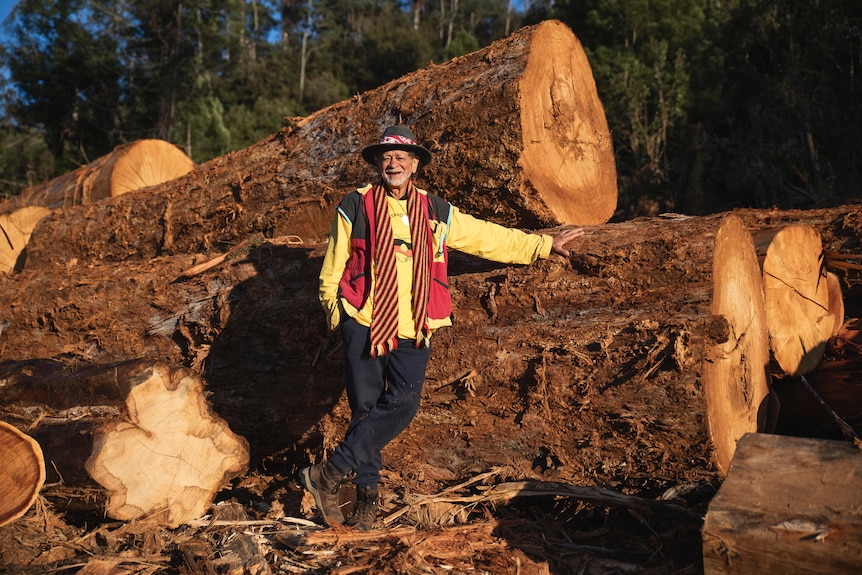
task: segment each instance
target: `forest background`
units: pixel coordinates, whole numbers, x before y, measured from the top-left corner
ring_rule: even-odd
[[[417,69],[474,51],[520,27],[553,18],[566,23],[581,41],[588,56],[613,137],[620,191],[616,220],[671,211],[698,215],[740,207],[815,208],[862,201],[862,2],[854,0],[432,0],[20,0],[2,22],[0,54],[0,196],[9,196],[97,159],[121,143],[158,137],[181,146],[197,164],[253,144],[298,117],[374,88]]]

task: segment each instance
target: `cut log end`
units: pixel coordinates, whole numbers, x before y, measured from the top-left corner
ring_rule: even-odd
[[[160,523],[175,526],[204,514],[216,494],[227,481],[246,472],[249,460],[249,446],[245,439],[231,432],[226,422],[211,412],[205,400],[201,380],[186,370],[157,364],[135,383],[126,401],[128,421],[111,422],[96,430],[92,455],[85,465],[91,477],[109,491],[108,516],[123,520],[147,518],[156,520]]]
[[[41,448],[35,440],[7,423],[0,421],[0,459],[3,463],[0,469],[0,526],[13,522],[25,514],[35,501],[45,480],[45,465]]]
[[[33,230],[42,218],[52,212],[47,208],[36,206],[27,206],[16,210],[10,214],[0,215],[0,272],[9,273],[15,270],[19,258],[27,244]]]
[[[704,365],[704,387],[708,423],[715,450],[715,462],[721,474],[726,474],[735,451],[737,442],[745,433],[765,430],[773,418],[767,372],[769,360],[768,334],[765,319],[761,273],[752,236],[738,217],[731,215],[723,219],[716,235],[713,266],[714,282],[712,314],[725,317],[729,325],[729,338],[714,351],[714,357]]]
[[[26,189],[20,194],[0,203],[0,213],[9,213],[26,206],[39,206],[55,209],[91,203],[146,187],[157,185],[184,175],[194,169],[194,163],[180,148],[166,141],[155,139],[145,139],[116,147],[112,152],[101,157],[88,164],[51,180]]]
[[[560,223],[585,225],[606,223],[617,208],[617,178],[611,138],[603,107],[597,93],[590,65],[579,41],[563,23],[551,21],[544,24],[532,40],[529,59],[521,83],[521,122],[523,137],[522,163],[525,177],[541,194],[543,200]]]
[[[130,145],[118,159],[111,171],[110,184],[109,188],[111,197],[146,187],[162,183],[179,177],[186,174],[194,168],[194,162],[176,146],[166,141],[153,139],[137,141]]]
[[[789,375],[804,375],[814,370],[822,360],[828,341],[835,329],[836,321],[830,303],[829,283],[822,265],[822,244],[819,232],[813,226],[795,225],[784,228],[777,233],[769,246],[763,265],[763,280],[766,317],[773,355],[783,371]]]

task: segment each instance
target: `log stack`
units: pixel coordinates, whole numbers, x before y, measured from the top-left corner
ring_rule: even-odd
[[[815,226],[798,224],[758,231],[758,242],[741,222],[731,215],[725,218],[716,238],[713,313],[724,317],[728,325],[728,340],[716,348],[704,371],[708,421],[717,456],[715,460],[724,480],[716,497],[710,502],[703,529],[704,570],[707,575],[809,573],[856,573],[862,563],[862,518],[858,503],[862,479],[862,441],[841,416],[849,414],[858,419],[862,412],[862,395],[857,385],[849,385],[849,375],[860,371],[858,331],[844,323],[845,308],[839,280],[827,267],[820,234]],[[832,430],[839,431],[853,443],[764,433],[775,430],[793,435],[831,417]]]
[[[734,454],[736,441],[747,432],[775,432],[781,419],[781,398],[771,385],[775,378],[789,379],[810,374],[821,366],[829,342],[838,335],[844,322],[844,307],[840,284],[835,275],[826,269],[820,232],[812,225],[790,225],[759,231],[757,240],[735,215],[725,217],[716,236],[712,313],[727,320],[728,338],[715,348],[704,368],[704,387],[707,400],[708,421],[720,472],[726,474]],[[816,401],[810,395],[802,400],[813,405]]]
[[[433,154],[433,161],[421,171],[416,184],[449,200],[470,214],[508,226],[536,229],[565,224],[597,224],[609,221],[617,207],[616,168],[610,133],[585,52],[577,38],[559,21],[547,21],[522,29],[477,52],[422,69],[352,99],[332,105],[304,118],[290,119],[290,126],[250,147],[209,161],[185,176],[145,194],[133,193],[78,208],[77,223],[54,217],[30,241],[26,266],[32,269],[71,262],[147,260],[160,255],[222,251],[259,232],[268,237],[294,237],[308,245],[327,238],[335,205],[347,192],[377,177],[360,157],[361,147],[376,142],[387,125],[406,124]]]
[[[334,206],[343,193],[374,176],[357,152],[391,124],[409,124],[434,154],[434,162],[423,175],[425,187],[458,203],[462,209],[504,224],[534,227],[538,224],[605,223],[617,208],[616,173],[610,135],[584,50],[569,29],[555,21],[523,29],[481,51],[415,73],[363,95],[292,122],[291,126],[247,149],[214,160],[168,182],[138,192],[106,193],[100,184],[117,180],[118,165],[133,156],[132,149],[117,150],[111,158],[21,196],[15,202],[30,202],[61,211],[63,215],[44,219],[30,239],[20,281],[51,281],[71,273],[67,287],[45,289],[58,295],[61,312],[5,328],[6,339],[28,330],[30,346],[53,358],[71,353],[87,358],[99,377],[84,369],[34,370],[19,353],[17,366],[35,374],[24,379],[44,386],[61,378],[68,391],[52,384],[46,397],[65,396],[62,407],[43,405],[35,398],[0,403],[39,412],[61,409],[61,413],[40,420],[30,432],[53,447],[47,458],[66,480],[97,481],[109,516],[121,519],[156,517],[170,526],[202,512],[218,486],[248,465],[248,446],[220,420],[209,421],[200,380],[166,363],[126,358],[167,355],[186,336],[185,350],[202,354],[189,363],[201,368],[210,341],[225,325],[201,326],[211,318],[183,314],[157,322],[150,316],[131,317],[129,297],[160,297],[185,286],[170,286],[163,256],[176,257],[166,268],[207,269],[190,265],[200,252],[225,249],[259,235],[288,237],[303,246],[326,238]],[[86,377],[102,382],[97,387],[113,390],[103,406],[71,380]],[[142,289],[123,299],[133,272],[128,262],[136,262],[153,281],[136,278]],[[86,322],[87,335],[59,349],[52,346],[69,329],[74,332]],[[25,292],[16,292],[7,311],[15,316],[24,309]],[[106,361],[92,361],[99,357],[119,363],[115,382]],[[84,410],[87,416],[69,421],[65,410]],[[74,304],[84,288],[100,291]],[[89,439],[70,447],[62,436]],[[168,327],[168,337],[149,337],[161,331],[153,323]],[[221,313],[227,322],[230,306],[224,300]],[[123,331],[120,337],[106,336],[106,329]],[[4,420],[27,416],[5,411]],[[51,332],[34,337],[47,324]],[[17,356],[7,345],[6,358]],[[122,351],[105,352],[119,343]],[[293,330],[315,331],[299,324]],[[94,302],[98,309],[82,311]]]
[[[111,152],[86,165],[47,182],[28,188],[21,193],[0,203],[0,272],[8,273],[24,265],[19,260],[36,225],[49,214],[62,208],[91,203],[169,181],[187,173],[194,167],[193,161],[178,147],[162,140],[148,139],[118,146]]]

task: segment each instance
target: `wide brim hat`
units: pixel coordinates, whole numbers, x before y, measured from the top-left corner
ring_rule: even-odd
[[[420,166],[424,166],[430,162],[432,158],[431,152],[427,149],[417,143],[417,139],[409,128],[405,126],[391,126],[386,128],[378,143],[367,146],[363,148],[361,154],[364,160],[370,164],[374,165],[376,156],[381,153],[387,150],[405,150],[413,153],[419,158]]]

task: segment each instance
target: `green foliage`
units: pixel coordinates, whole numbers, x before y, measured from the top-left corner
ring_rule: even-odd
[[[124,142],[155,136],[182,145],[198,163],[252,144],[282,128],[285,117],[303,115],[381,85],[426,65],[469,53],[505,35],[516,26],[556,17],[571,27],[586,50],[613,135],[620,189],[619,218],[668,210],[702,213],[740,205],[795,207],[821,206],[858,199],[862,185],[862,119],[859,72],[862,67],[862,2],[852,0],[533,0],[526,14],[509,13],[510,3],[502,0],[310,0],[289,3],[278,0],[21,0],[16,6],[0,48],[5,75],[0,76],[0,193],[11,194],[92,160]]]
[[[476,51],[480,48],[478,40],[465,30],[459,30],[454,36],[452,42],[444,50],[444,56],[449,59]]]

